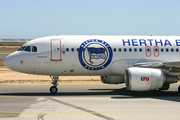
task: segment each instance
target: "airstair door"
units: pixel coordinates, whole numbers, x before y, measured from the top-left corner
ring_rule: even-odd
[[[61,56],[62,58],[61,53],[61,40],[58,40],[54,39],[50,41],[51,53],[51,61],[61,61],[62,60]]]

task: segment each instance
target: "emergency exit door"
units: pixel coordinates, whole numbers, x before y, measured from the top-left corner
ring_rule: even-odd
[[[51,48],[51,61],[61,61],[62,60],[61,55],[61,40],[51,40],[50,42],[51,46],[50,44]]]

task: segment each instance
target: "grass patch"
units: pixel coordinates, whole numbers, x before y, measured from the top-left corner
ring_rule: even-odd
[[[0,66],[4,66],[4,58],[0,58]]]
[[[21,46],[25,43],[27,42],[0,42],[0,46]]]
[[[0,46],[0,54],[9,54],[13,52],[18,50],[20,47],[21,46]]]

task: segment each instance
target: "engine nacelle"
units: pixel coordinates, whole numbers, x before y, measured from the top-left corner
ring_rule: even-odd
[[[124,76],[99,76],[101,77],[101,81],[104,83],[109,84],[117,84],[124,83]]]
[[[164,74],[160,69],[146,68],[128,68],[127,70],[126,68],[125,75],[125,79],[126,87],[128,90],[137,91],[143,91],[154,90],[162,87],[165,80],[165,78]]]
[[[125,74],[125,79],[126,87],[128,90],[137,91],[144,91],[153,90],[161,88],[165,84],[174,83],[178,81],[177,76],[173,76],[167,75],[161,70],[160,69],[148,68],[139,68],[134,67],[126,69]]]

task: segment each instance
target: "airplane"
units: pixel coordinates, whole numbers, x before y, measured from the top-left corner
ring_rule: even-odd
[[[61,35],[59,36],[51,36],[34,39],[25,43],[16,51],[7,56],[4,60],[5,66],[10,69],[16,71],[29,74],[45,75],[49,75],[51,77],[53,86],[50,88],[50,92],[54,94],[58,92],[57,83],[60,76],[92,76],[100,76],[101,82],[108,84],[118,84],[125,83],[127,89],[131,91],[146,91],[159,89],[160,90],[168,90],[171,83],[177,83],[180,77],[180,36],[112,36],[104,35],[100,36],[76,35],[71,36],[65,35]],[[180,85],[177,90],[180,94]]]

